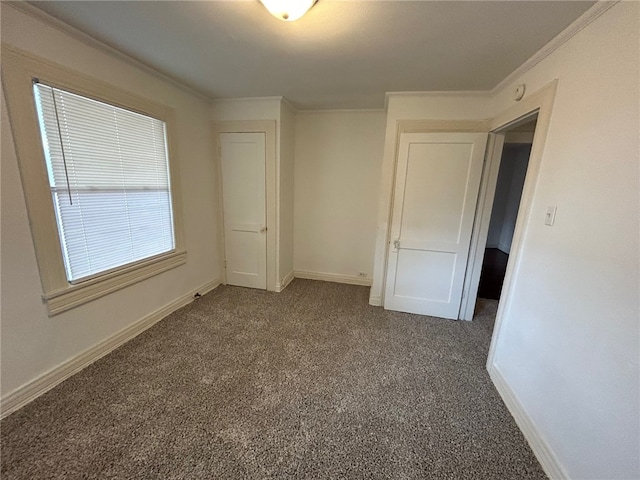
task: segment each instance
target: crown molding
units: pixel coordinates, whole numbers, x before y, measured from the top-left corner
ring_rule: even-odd
[[[150,74],[208,102],[244,101],[255,100],[280,100],[296,113],[320,110],[299,110],[284,97],[219,98],[214,98],[200,89],[158,69],[133,56],[124,53],[108,43],[101,41],[24,1],[12,2],[3,1],[1,6],[13,8],[69,35],[87,45],[102,51]],[[490,90],[476,91],[434,91],[386,92],[383,111],[387,110],[390,97],[462,96],[492,96],[513,82],[547,57],[620,1],[621,0],[600,0],[533,55]],[[335,112],[348,110],[330,110]]]
[[[554,52],[594,21],[620,1],[621,0],[599,0],[599,1],[556,36],[521,65],[512,72],[494,87],[489,93],[493,95],[515,81],[521,76]]]
[[[451,91],[407,91],[385,92],[384,111],[387,111],[390,98],[395,97],[473,97],[485,97],[489,99],[491,92],[486,90],[457,91],[453,90]]]
[[[224,103],[255,102],[268,101],[279,102],[287,107],[291,111],[294,113],[298,113],[298,110],[293,103],[290,102],[286,97],[282,96],[263,96],[259,97],[223,97],[217,98],[212,100],[212,105]]]
[[[504,88],[512,83],[529,70],[546,58],[620,1],[621,0],[600,0],[561,32],[490,90],[478,91],[411,91],[385,92],[385,111],[388,107],[388,102],[391,97],[417,97],[440,96],[486,96],[491,97]]]
[[[81,30],[68,24],[33,5],[25,1],[2,1],[2,8],[10,7],[33,18],[42,22],[51,27],[68,35],[86,45],[101,51],[172,85],[187,93],[195,96],[209,103],[214,99],[211,96],[202,90],[158,69],[131,55],[124,53],[110,44],[95,38]]]
[[[452,90],[450,91],[394,91],[385,93],[385,97],[413,97],[418,96],[422,97],[429,96],[471,96],[480,97],[488,95],[491,92],[487,90],[474,90],[460,91]]]
[[[300,114],[334,114],[339,113],[346,114],[355,113],[353,114],[362,113],[384,113],[386,109],[378,108],[368,108],[364,109],[312,109],[298,110],[297,113]]]
[[[268,101],[275,101],[280,102],[284,100],[284,97],[280,96],[261,96],[259,97],[226,97],[216,98],[212,100],[212,103],[230,103],[245,102]]]
[[[282,103],[293,113],[295,114],[298,113],[298,110],[294,104],[285,97],[283,95],[281,98]]]

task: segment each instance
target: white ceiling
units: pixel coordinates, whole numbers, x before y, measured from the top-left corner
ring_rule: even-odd
[[[431,1],[321,0],[298,22],[284,22],[271,17],[257,0],[214,1],[65,1],[30,2],[39,8],[168,75],[215,98],[284,96],[301,109],[352,108],[382,108],[385,93],[389,91],[449,91],[490,90],[590,7],[594,1]]]

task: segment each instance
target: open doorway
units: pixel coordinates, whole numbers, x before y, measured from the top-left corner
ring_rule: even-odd
[[[467,301],[462,304],[460,318],[477,321],[492,335],[505,299],[508,297],[508,282],[510,267],[512,274],[519,241],[516,237],[518,217],[525,216],[528,208],[523,195],[527,184],[531,185],[530,175],[534,176],[540,158],[530,159],[538,122],[539,111],[535,111],[496,129],[490,138],[477,213],[466,280],[469,296]]]
[[[478,289],[478,298],[493,300],[499,300],[505,276],[519,208],[531,151],[536,122],[536,117],[526,123],[513,128],[505,133],[504,145],[501,157],[483,260]]]

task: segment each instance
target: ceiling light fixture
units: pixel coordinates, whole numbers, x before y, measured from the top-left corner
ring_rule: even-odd
[[[318,0],[259,0],[273,16],[281,20],[288,21],[294,21],[302,17]]]

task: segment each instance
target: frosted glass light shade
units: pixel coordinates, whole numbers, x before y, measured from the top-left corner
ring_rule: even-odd
[[[260,0],[267,10],[275,17],[285,21],[294,21],[300,18],[315,4],[317,0]]]

